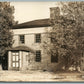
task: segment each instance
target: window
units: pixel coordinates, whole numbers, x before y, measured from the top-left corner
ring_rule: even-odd
[[[35,39],[36,39],[36,43],[40,43],[41,41],[41,34],[36,34]]]
[[[51,62],[53,63],[57,63],[58,61],[58,54],[51,54]]]
[[[23,44],[24,44],[25,40],[24,42],[24,35],[20,35],[19,38],[20,36],[20,43]]]
[[[36,52],[36,62],[41,62],[41,51],[39,50],[37,51]]]

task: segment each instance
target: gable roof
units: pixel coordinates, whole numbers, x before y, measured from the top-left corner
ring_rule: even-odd
[[[35,20],[23,23],[19,24],[13,26],[12,29],[16,29],[29,28],[42,27],[46,27],[50,26],[50,19],[38,19],[40,20]]]

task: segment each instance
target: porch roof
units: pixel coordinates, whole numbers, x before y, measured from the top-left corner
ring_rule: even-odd
[[[17,51],[29,51],[33,53],[35,53],[35,51],[27,46],[16,46],[18,47],[13,47],[6,49],[9,51],[14,51],[12,50]]]

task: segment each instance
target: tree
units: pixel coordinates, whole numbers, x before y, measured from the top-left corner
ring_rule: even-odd
[[[48,46],[47,51],[56,55],[55,53],[58,53],[59,57],[59,63],[58,65],[60,69],[61,67],[61,70],[64,66],[65,70],[66,70],[70,69],[68,68],[72,66],[76,68],[76,70],[79,65],[80,67],[80,64],[81,56],[84,50],[84,38],[83,40],[84,36],[84,2],[69,2],[63,3],[65,2],[60,2],[61,6],[61,8],[58,7],[54,8],[52,13],[53,13],[52,17],[51,18],[51,22],[52,26],[51,30],[47,33],[49,33],[48,38],[50,38],[52,42],[52,43],[49,44],[49,42],[46,42],[45,45]]]
[[[7,48],[12,46],[13,40],[12,41],[13,34],[11,30],[12,27],[15,23],[13,15],[14,11],[14,7],[12,6],[10,6],[10,2],[0,2],[0,59],[1,57],[0,63],[2,63],[2,58],[6,52],[6,50]]]

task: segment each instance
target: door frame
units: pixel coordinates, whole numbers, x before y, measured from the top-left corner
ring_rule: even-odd
[[[11,64],[12,70],[14,70],[19,71],[20,65],[20,60],[19,62],[20,56],[19,51],[15,51],[11,51]],[[13,63],[13,53],[15,52],[15,60]],[[19,56],[18,57],[18,61],[16,61],[16,56]],[[13,64],[15,62],[15,67],[13,67]],[[16,67],[16,63],[18,63],[18,67]],[[17,55],[16,54],[17,52],[19,54]]]

